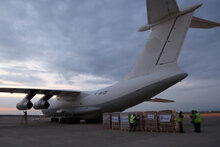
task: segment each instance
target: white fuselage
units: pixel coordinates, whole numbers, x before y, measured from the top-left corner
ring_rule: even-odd
[[[51,116],[56,115],[59,111],[67,114],[76,115],[82,119],[86,119],[90,117],[98,116],[102,113],[107,112],[111,112],[122,111],[128,108],[138,104],[151,98],[166,89],[180,81],[185,78],[187,74],[183,72],[174,64],[169,67],[164,67],[162,66],[154,71],[153,73],[148,75],[130,79],[123,80],[111,86],[95,91],[87,92],[83,92],[78,96],[74,98],[70,96],[57,96],[56,99],[49,100],[50,106],[48,109],[42,110],[44,114]],[[90,115],[93,113],[95,115]]]

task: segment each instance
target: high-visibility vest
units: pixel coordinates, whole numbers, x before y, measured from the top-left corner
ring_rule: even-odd
[[[179,122],[183,122],[183,118],[180,117],[180,114],[178,114],[178,118],[177,121]]]
[[[200,123],[201,122],[200,115],[199,113],[195,113],[195,117],[194,122],[196,123]]]
[[[135,119],[134,121],[135,117],[136,116],[132,115],[130,117],[130,123],[134,123],[135,121]]]

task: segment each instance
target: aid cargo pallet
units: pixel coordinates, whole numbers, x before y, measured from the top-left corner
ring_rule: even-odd
[[[106,129],[118,130],[125,131],[129,131],[130,127],[129,123],[130,117],[131,114],[135,114],[137,119],[136,122],[136,132],[151,132],[170,133],[174,133],[178,132],[177,119],[176,111],[170,110],[166,110],[162,111],[157,111],[135,112],[123,112],[107,113],[103,114],[103,128]]]
[[[111,114],[112,113],[103,113],[103,129],[111,129],[112,127]]]
[[[175,133],[176,133],[178,128],[177,124],[177,120],[176,122],[177,118],[176,111],[170,110],[166,110],[162,111],[159,111],[158,114],[158,127],[160,132]]]

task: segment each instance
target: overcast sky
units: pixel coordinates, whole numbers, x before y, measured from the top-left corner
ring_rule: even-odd
[[[92,1],[86,0],[0,0],[0,87],[28,87],[54,89],[89,90],[95,90],[112,84],[126,76],[133,66],[146,42],[150,32],[137,32],[138,28],[147,23],[145,0],[140,0],[136,1],[132,0],[94,0]],[[158,97],[176,100],[174,104],[143,103],[129,110],[152,110],[171,109],[189,111],[192,109],[203,110],[220,110],[220,64],[219,60],[220,52],[220,28],[206,30],[198,29],[190,29],[187,35],[178,61],[179,66],[190,75],[183,81],[157,96]],[[178,0],[179,7],[182,8],[196,4],[203,3],[203,6],[195,11],[195,16],[218,22],[220,22],[220,0]],[[25,95],[0,94],[0,114],[23,114],[15,109],[15,106]],[[33,115],[40,112],[32,111]]]

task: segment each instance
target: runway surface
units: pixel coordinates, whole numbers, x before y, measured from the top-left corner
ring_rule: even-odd
[[[48,118],[28,117],[28,124],[25,124],[21,116],[15,116],[11,117],[7,116],[0,116],[0,146],[4,147],[59,147],[63,146],[68,147],[76,147],[80,146],[84,147],[111,146],[126,146],[133,147],[131,146],[146,147],[187,147],[185,146],[194,147],[220,147],[220,114],[215,114],[211,115],[201,115],[202,121],[201,133],[197,133],[193,132],[193,127],[188,117],[184,119],[184,134],[175,133],[139,132],[129,132],[117,130],[106,130],[102,129],[102,124],[66,124],[50,123]]]

